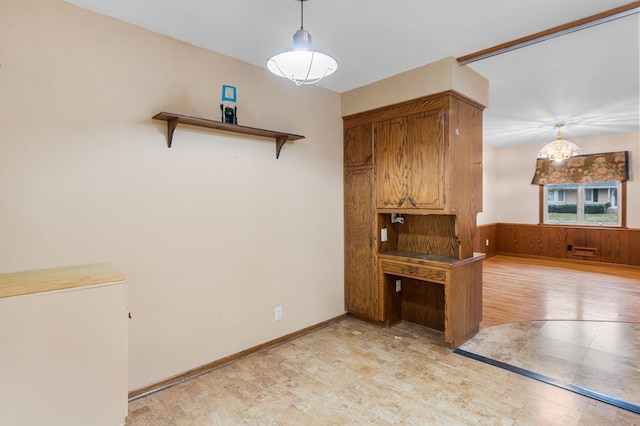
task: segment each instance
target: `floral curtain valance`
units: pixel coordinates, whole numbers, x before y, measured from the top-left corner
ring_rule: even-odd
[[[537,159],[535,174],[532,184],[542,185],[549,184],[574,183],[600,182],[607,181],[625,181],[629,179],[628,160],[628,151],[575,156],[563,161],[558,162],[548,159]]]

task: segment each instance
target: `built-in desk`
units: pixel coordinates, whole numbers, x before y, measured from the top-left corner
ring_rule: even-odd
[[[482,316],[482,260],[486,255],[475,252],[472,258],[461,260],[449,257],[395,250],[381,253],[378,255],[383,305],[382,317],[386,319],[387,326],[402,320],[415,323],[444,332],[444,340],[452,348],[458,347],[478,332]],[[397,293],[395,284],[397,277],[402,277],[402,289]]]

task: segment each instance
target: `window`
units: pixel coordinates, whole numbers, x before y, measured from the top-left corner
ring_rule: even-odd
[[[565,199],[565,190],[563,189],[557,189],[559,190],[552,189],[548,189],[547,201],[552,202],[563,202]]]
[[[590,202],[594,202],[594,203],[598,201],[598,196],[599,190],[597,189],[585,189],[585,201]]]
[[[570,224],[600,226],[621,226],[621,215],[618,208],[619,204],[618,196],[621,192],[623,187],[619,181],[610,181],[608,182],[580,183],[576,184],[547,184],[543,186],[546,193],[544,197],[545,203],[543,210],[545,224]]]

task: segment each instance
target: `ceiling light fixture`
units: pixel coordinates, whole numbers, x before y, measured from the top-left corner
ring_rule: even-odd
[[[582,151],[574,142],[562,139],[560,128],[565,125],[563,123],[554,124],[557,129],[557,138],[555,141],[547,143],[537,154],[537,158],[547,158],[556,161],[562,161],[574,156],[582,154]]]
[[[335,72],[337,68],[337,61],[332,57],[316,50],[312,45],[311,40],[311,36],[303,27],[303,2],[308,0],[299,0],[301,5],[301,28],[293,35],[293,45],[288,49],[271,57],[267,62],[267,68],[273,73],[281,77],[289,79],[299,85],[316,83]]]

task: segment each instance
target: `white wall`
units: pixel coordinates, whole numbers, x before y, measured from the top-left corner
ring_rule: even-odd
[[[3,0],[0,12],[0,247],[0,273],[101,262],[111,263],[126,273],[131,314],[129,338],[129,386],[132,390],[323,321],[343,313],[342,125],[339,94],[317,87],[297,87],[265,70],[76,7],[58,0]],[[238,86],[239,124],[306,135],[306,139],[285,145],[277,161],[274,141],[179,125],[171,149],[166,148],[166,123],[150,119],[156,112],[169,111],[219,120],[221,84]],[[274,307],[283,307],[284,320],[274,322]]]
[[[500,182],[497,176],[498,169],[498,165],[496,161],[497,151],[495,147],[484,144],[483,148],[483,210],[477,215],[477,224],[481,225],[497,223],[496,197],[498,193],[496,189]]]
[[[485,145],[485,161],[489,152],[493,152],[493,158],[489,164],[485,162],[484,187],[484,199],[485,211],[488,205],[492,207],[495,213],[492,217],[483,213],[479,216],[478,224],[483,224],[499,222],[510,223],[535,224],[539,222],[539,190],[537,185],[532,185],[531,181],[534,175],[537,152],[545,143],[538,145],[530,145],[502,148],[489,148]],[[632,133],[580,139],[574,139],[575,143],[582,148],[584,154],[593,154],[603,152],[630,151],[630,179],[627,183],[627,227],[640,229],[640,133]]]

